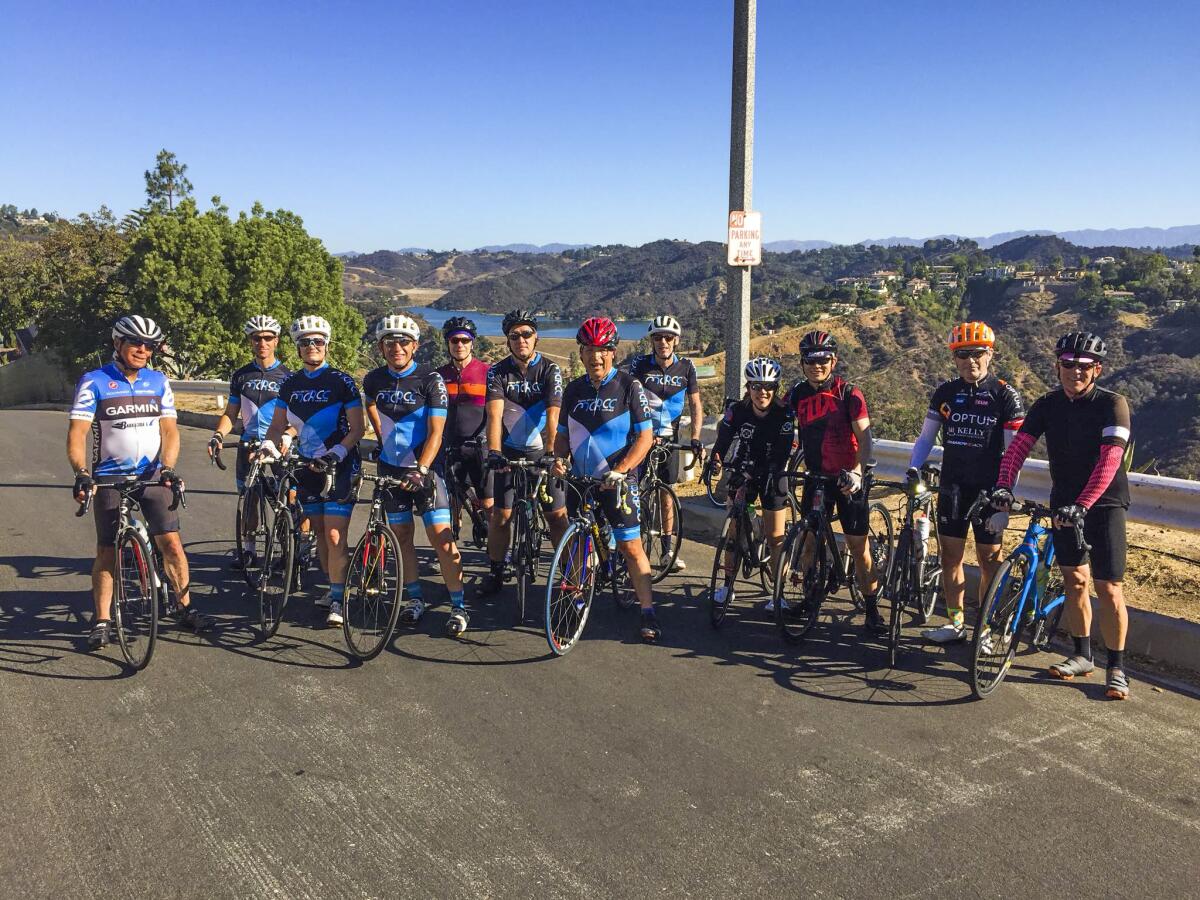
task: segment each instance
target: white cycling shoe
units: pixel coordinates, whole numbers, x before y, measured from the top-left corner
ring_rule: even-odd
[[[965,625],[957,625],[953,623],[947,623],[939,627],[924,630],[921,635],[925,640],[939,644],[946,644],[966,640],[967,632]]]

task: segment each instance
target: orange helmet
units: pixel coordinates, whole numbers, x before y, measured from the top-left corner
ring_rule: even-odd
[[[969,347],[992,347],[996,339],[993,331],[985,322],[965,322],[954,326],[948,337],[948,347],[952,350]]]

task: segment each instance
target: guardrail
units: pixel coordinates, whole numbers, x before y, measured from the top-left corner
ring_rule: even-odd
[[[228,381],[209,380],[191,381],[178,381],[172,380],[171,384],[173,391],[177,393],[207,394],[212,395],[222,394],[227,398],[231,387]]]

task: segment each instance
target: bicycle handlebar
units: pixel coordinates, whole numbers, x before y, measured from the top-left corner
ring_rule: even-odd
[[[1028,515],[1032,523],[1047,518],[1052,519],[1057,514],[1054,509],[1034,501],[1014,499],[1008,511],[1012,513]],[[989,516],[984,515],[985,510],[1001,511],[991,507],[990,492],[982,490],[966,516],[970,521],[982,524]],[[1074,518],[1071,523],[1079,546],[1086,552],[1092,550],[1091,545],[1085,540],[1082,518]]]
[[[165,486],[162,481],[153,482],[143,481],[134,476],[118,482],[97,483],[80,504],[74,517],[83,517],[91,507],[94,496],[101,490],[116,490],[120,491],[131,490],[138,486],[155,484]],[[185,488],[181,482],[175,481],[169,485],[174,499],[168,509],[175,510],[182,504],[183,508],[187,508]]]

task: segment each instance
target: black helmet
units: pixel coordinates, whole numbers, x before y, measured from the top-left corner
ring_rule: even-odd
[[[800,352],[802,356],[815,355],[835,355],[838,348],[836,339],[826,331],[814,330],[803,335],[800,342]]]
[[[528,325],[537,331],[537,319],[532,310],[524,309],[515,309],[506,314],[502,322],[502,330],[506,337],[510,330],[519,325]]]
[[[469,335],[473,341],[477,336],[477,327],[473,320],[460,316],[455,316],[448,319],[443,323],[442,330],[443,336],[448,339],[452,334],[459,333],[464,333]]]
[[[1057,342],[1055,350],[1056,357],[1065,354],[1091,357],[1098,360],[1102,360],[1106,357],[1107,349],[1104,340],[1099,336],[1089,332],[1074,332],[1062,336]]]

